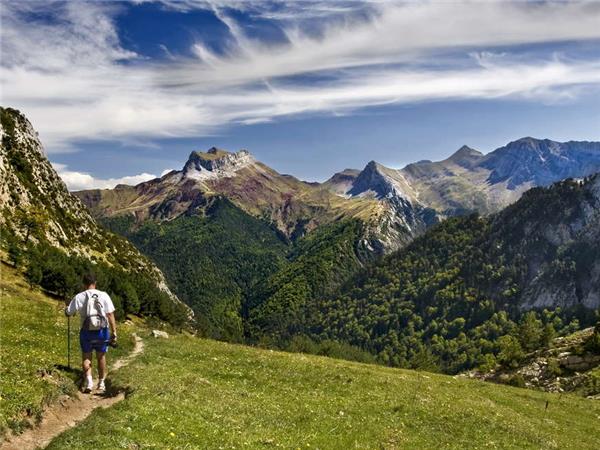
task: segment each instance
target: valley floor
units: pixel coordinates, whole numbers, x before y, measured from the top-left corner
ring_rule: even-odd
[[[389,368],[305,355],[283,353],[200,339],[186,335],[173,335],[168,339],[153,339],[147,330],[137,327],[146,344],[145,352],[111,375],[113,384],[127,389],[126,399],[110,408],[95,410],[89,418],[50,442],[49,449],[131,449],[154,448],[166,449],[293,448],[346,449],[355,448],[495,448],[600,449],[600,402],[569,395],[551,394],[441,375]],[[2,301],[2,396],[0,410],[8,424],[7,415],[23,414],[11,399],[19,398],[19,386],[28,387],[36,378],[37,366],[63,362],[64,358],[58,351],[47,355],[32,341],[9,342],[33,327],[30,318],[49,313],[55,306],[38,294],[26,297],[27,287],[11,288],[3,284]],[[48,338],[58,347],[61,328],[53,326],[37,328],[38,346]],[[45,397],[29,393],[25,397],[32,405]],[[20,378],[19,382],[12,380],[16,373]]]

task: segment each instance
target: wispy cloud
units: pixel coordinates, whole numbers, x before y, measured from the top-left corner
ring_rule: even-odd
[[[164,50],[170,57],[160,61],[150,60],[122,47],[114,18],[121,11],[114,3],[2,3],[2,59],[0,76],[2,103],[23,109],[30,116],[50,152],[65,150],[81,139],[148,140],[159,137],[199,136],[231,122],[256,123],[287,115],[307,113],[343,113],[365,106],[449,99],[496,98],[504,97],[548,100],[573,96],[600,85],[600,59],[575,60],[555,55],[524,60],[506,49],[526,44],[600,39],[600,5],[596,3],[567,2],[517,3],[481,2],[372,3],[366,6],[355,2],[313,2],[302,7],[310,11],[317,24],[309,29],[305,26],[297,2],[270,4],[239,2],[189,2],[165,3],[184,12],[199,8],[210,9],[228,28],[236,47],[217,55],[203,42],[196,42],[191,52],[195,57],[177,57]],[[275,21],[287,38],[276,44],[255,39],[231,12],[232,8],[249,11],[252,15]],[[60,20],[41,21],[30,14],[41,11]],[[504,54],[493,53],[500,46]]]
[[[94,177],[87,173],[69,170],[68,166],[58,163],[52,163],[54,168],[65,183],[68,189],[72,191],[94,189],[111,189],[120,184],[135,185],[156,178],[153,174],[146,173],[118,178],[103,179]]]

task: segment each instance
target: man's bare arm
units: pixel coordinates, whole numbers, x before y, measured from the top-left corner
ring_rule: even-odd
[[[116,322],[114,313],[108,313],[107,316],[110,325],[111,333],[111,340],[116,340],[117,336],[116,326]]]
[[[74,297],[71,301],[69,301],[65,302],[65,307],[64,312],[66,316],[72,316],[76,314],[77,312],[76,305],[76,301]]]

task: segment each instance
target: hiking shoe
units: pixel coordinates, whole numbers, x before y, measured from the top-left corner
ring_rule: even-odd
[[[100,394],[104,394],[106,391],[105,382],[104,380],[100,380],[97,387],[97,392]]]
[[[83,390],[83,393],[91,393],[93,388],[93,384],[94,383],[90,382],[86,384]]]

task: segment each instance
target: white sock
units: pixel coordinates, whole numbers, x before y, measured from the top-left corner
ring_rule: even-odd
[[[93,379],[91,375],[88,375],[87,378],[87,382],[88,386],[94,385],[93,384]]]

